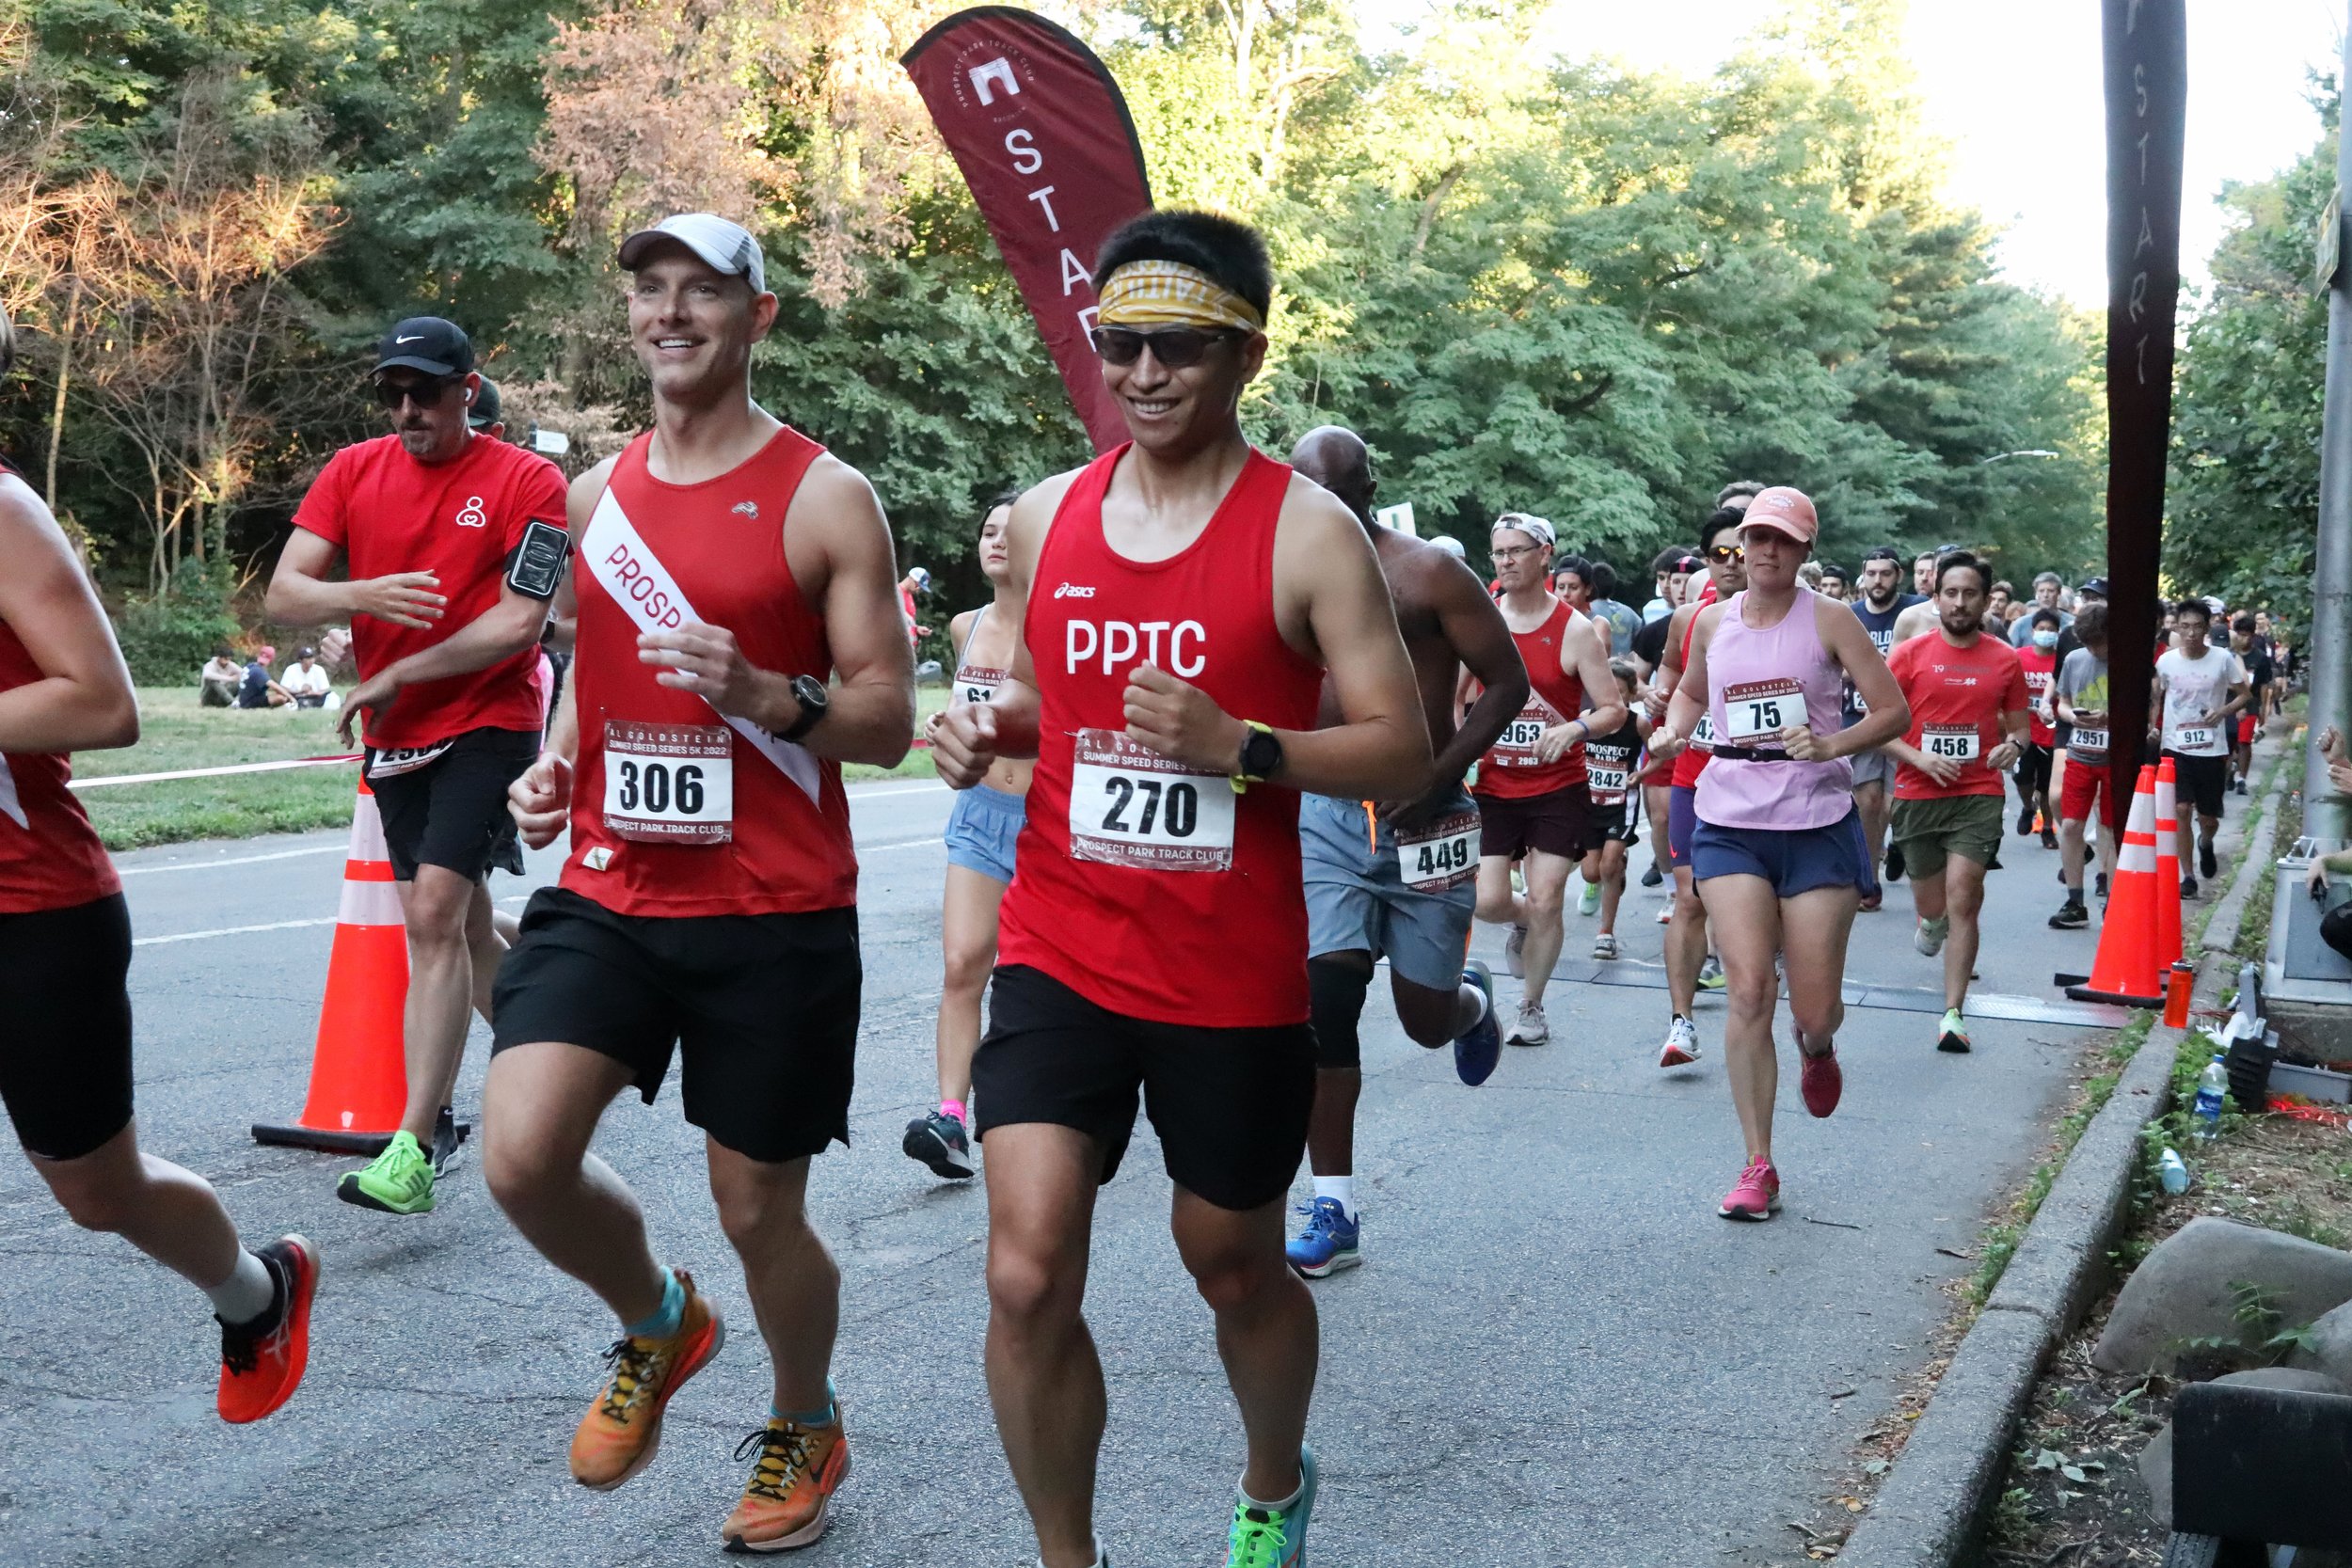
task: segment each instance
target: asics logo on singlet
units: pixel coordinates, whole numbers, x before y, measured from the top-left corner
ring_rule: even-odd
[[[731,514],[741,515],[755,520],[759,515],[757,502],[748,499],[736,503],[730,510]]]
[[[1073,618],[1065,626],[1066,673],[1074,673],[1100,655],[1102,673],[1111,674],[1139,657],[1187,680],[1205,670],[1205,628],[1199,621],[1135,623],[1109,621],[1099,624]]]
[[[1092,598],[1096,591],[1094,587],[1075,585],[1065,582],[1057,587],[1053,596],[1057,599],[1066,598]]]

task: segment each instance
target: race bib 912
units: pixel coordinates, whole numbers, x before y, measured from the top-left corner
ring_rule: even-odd
[[[1220,872],[1232,868],[1238,798],[1226,776],[1198,772],[1112,730],[1089,728],[1075,732],[1069,813],[1072,858],[1152,871]]]
[[[2210,752],[2216,745],[2217,730],[2211,726],[2182,726],[2171,731],[2168,738],[2169,749],[2183,752]]]

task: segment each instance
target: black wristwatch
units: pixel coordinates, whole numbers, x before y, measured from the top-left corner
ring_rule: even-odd
[[[1236,792],[1243,792],[1249,784],[1270,780],[1282,762],[1283,751],[1278,736],[1268,726],[1245,720],[1248,729],[1232,783]]]
[[[800,716],[778,738],[796,742],[808,734],[827,714],[829,707],[829,692],[825,683],[813,676],[804,673],[793,677],[791,690],[801,708]]]

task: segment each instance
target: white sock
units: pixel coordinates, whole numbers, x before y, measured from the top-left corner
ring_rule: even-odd
[[[204,1290],[217,1316],[224,1322],[232,1324],[249,1323],[268,1310],[276,1299],[277,1286],[271,1271],[254,1252],[240,1247],[238,1262],[229,1276],[217,1286]]]
[[[1089,1568],[1108,1568],[1107,1554],[1101,1548],[1098,1540],[1095,1559]],[[1041,1556],[1038,1562],[1038,1568],[1045,1568]]]
[[[1317,1198],[1331,1198],[1339,1202],[1346,1217],[1352,1222],[1358,1218],[1353,1199],[1352,1184],[1354,1180],[1351,1175],[1327,1176],[1317,1175],[1312,1178],[1314,1194]]]
[[[1458,986],[1454,1014],[1454,1037],[1457,1037],[1467,1033],[1486,1018],[1490,1009],[1486,994],[1480,988],[1464,981]]]
[[[1237,1493],[1244,1506],[1258,1508],[1272,1513],[1279,1514],[1297,1505],[1304,1496],[1305,1482],[1303,1473],[1300,1483],[1288,1497],[1274,1502],[1251,1497],[1245,1488],[1237,1486]]]

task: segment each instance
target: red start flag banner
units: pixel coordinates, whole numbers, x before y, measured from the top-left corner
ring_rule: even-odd
[[[1063,377],[1072,401],[1098,452],[1126,440],[1124,420],[1105,388],[1089,339],[1097,305],[1090,276],[1100,245],[1116,228],[1152,206],[1144,159],[1126,103],[1109,71],[1081,40],[1052,22],[1020,8],[990,6],[961,11],[931,27],[901,59],[953,155]]]

